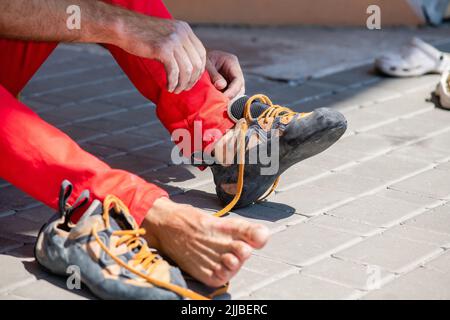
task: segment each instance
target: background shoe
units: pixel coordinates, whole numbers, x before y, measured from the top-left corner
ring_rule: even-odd
[[[439,83],[436,89],[435,93],[437,97],[439,97],[440,106],[445,109],[446,109],[450,110],[450,73],[447,69],[442,75]]]
[[[408,45],[401,48],[399,52],[384,55],[375,60],[375,67],[380,71],[385,74],[396,77],[407,77],[418,76],[430,73],[441,73],[450,66],[450,59],[448,55],[440,51],[418,38],[413,38]]]
[[[223,137],[216,145],[214,149],[214,157],[221,160],[211,166],[216,186],[216,191],[221,202],[228,205],[215,215],[221,216],[233,208],[246,206],[260,200],[267,191],[272,192],[277,185],[279,176],[294,164],[313,156],[327,149],[343,135],[347,126],[346,120],[342,114],[334,110],[322,108],[310,113],[297,113],[285,107],[273,105],[269,98],[263,95],[257,95],[250,98],[244,97],[234,102],[230,107],[231,118],[238,121],[234,129]],[[233,160],[224,163],[222,155],[218,156],[217,152],[227,148],[231,144],[232,157],[227,156],[226,160]],[[261,154],[266,156],[263,160]],[[237,147],[233,146],[238,141]]]
[[[35,255],[38,262],[49,271],[61,275],[67,275],[66,271],[69,266],[77,266],[80,271],[81,281],[97,296],[103,299],[145,299],[152,300],[189,298],[198,299],[204,298],[188,289],[179,269],[172,266],[160,257],[154,249],[149,248],[146,242],[141,236],[146,233],[144,229],[139,229],[134,219],[129,213],[125,205],[118,199],[113,196],[108,196],[103,204],[96,199],[83,215],[79,222],[75,225],[70,222],[70,218],[75,210],[79,210],[85,199],[80,199],[72,208],[66,204],[72,189],[71,184],[65,181],[62,187],[60,199],[60,212],[45,225],[39,233],[35,248]]]

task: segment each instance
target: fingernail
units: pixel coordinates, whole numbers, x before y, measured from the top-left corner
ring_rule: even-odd
[[[225,80],[223,79],[221,79],[217,81],[216,80],[215,85],[217,87],[225,87],[227,84]]]

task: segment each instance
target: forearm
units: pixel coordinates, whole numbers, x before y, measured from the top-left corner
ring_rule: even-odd
[[[120,24],[119,17],[133,14],[130,12],[118,7],[107,4],[98,0],[0,0],[0,37],[25,40],[44,41],[71,42],[82,42],[105,43],[116,44],[118,36],[116,32]],[[81,11],[80,29],[74,29],[68,28],[67,21],[70,15],[66,12],[68,7],[72,5],[76,5],[80,7]]]

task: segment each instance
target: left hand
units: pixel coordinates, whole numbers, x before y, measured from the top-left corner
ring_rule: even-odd
[[[239,95],[243,95],[245,92],[245,82],[242,70],[239,63],[238,59],[235,55],[217,50],[207,52],[206,70],[207,70],[215,87],[222,92],[230,99],[232,99]]]

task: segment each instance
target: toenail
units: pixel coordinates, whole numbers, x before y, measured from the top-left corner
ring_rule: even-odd
[[[252,240],[256,243],[265,243],[267,240],[270,234],[269,230],[265,227],[263,226],[259,226],[254,229]]]

